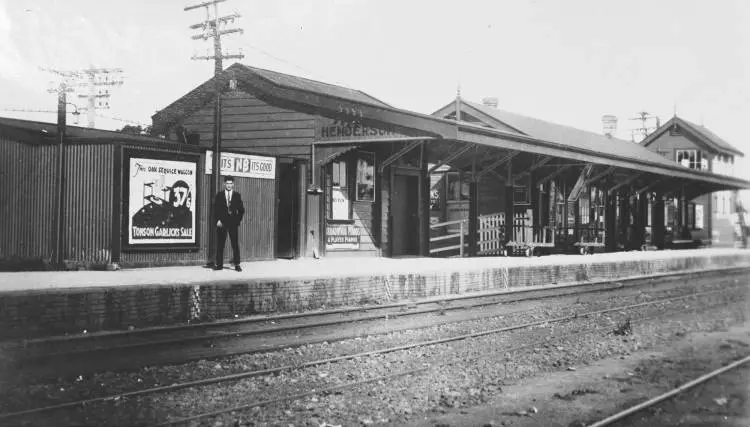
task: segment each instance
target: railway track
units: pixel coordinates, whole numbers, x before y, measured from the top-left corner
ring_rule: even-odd
[[[637,413],[648,410],[658,404],[685,392],[720,375],[743,366],[750,363],[750,356],[748,356],[712,371],[682,385],[662,394],[637,405],[633,406],[587,426],[588,427],[604,427],[612,425]]]
[[[73,408],[86,408],[94,405],[125,399],[141,398],[150,394],[174,392],[178,390],[235,381],[248,378],[272,375],[324,365],[423,347],[429,347],[491,335],[573,322],[579,319],[601,316],[605,314],[618,314],[624,316],[624,312],[647,308],[658,309],[658,313],[642,316],[639,320],[657,317],[664,315],[664,306],[674,302],[715,295],[734,290],[747,288],[745,283],[724,288],[673,297],[661,298],[646,302],[577,313],[569,316],[550,318],[441,339],[420,342],[363,353],[354,354],[269,369],[259,370],[166,386],[143,389],[111,396],[104,396],[96,398],[71,402],[11,413],[0,414],[0,422],[10,419]],[[206,413],[184,418],[171,420],[166,424],[179,424],[212,417],[230,412],[246,410],[254,407],[268,405],[287,400],[292,400],[313,394],[330,393],[350,387],[357,387],[371,382],[386,381],[392,378],[422,374],[437,366],[433,364],[429,366],[412,369],[329,388],[300,393]],[[577,330],[572,334],[588,334],[613,328],[608,322],[607,325],[582,331]],[[502,349],[505,353],[540,344],[535,342],[515,348]],[[670,314],[694,309],[685,305],[684,308],[669,311]],[[571,334],[557,338],[567,338]],[[483,355],[489,357],[493,355]]]
[[[27,378],[41,380],[65,376],[69,373],[84,375],[105,370],[127,371],[150,365],[176,364],[197,360],[261,352],[275,351],[292,346],[337,341],[435,325],[435,320],[429,316],[461,311],[476,311],[477,318],[494,314],[475,310],[516,302],[627,289],[639,290],[645,287],[656,289],[691,279],[734,276],[750,273],[749,267],[671,273],[568,285],[555,285],[539,288],[486,292],[413,302],[332,310],[320,312],[278,315],[201,324],[181,325],[90,335],[29,340],[11,345],[10,349],[19,370],[26,372]],[[330,330],[342,325],[356,325],[356,331],[345,333]],[[407,317],[423,320],[404,322]]]

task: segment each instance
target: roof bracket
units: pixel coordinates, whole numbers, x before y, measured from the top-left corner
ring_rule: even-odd
[[[636,191],[637,194],[640,194],[650,190],[651,189],[663,181],[663,179],[658,179],[654,181],[653,181],[642,188]]]
[[[607,176],[613,173],[616,168],[614,166],[610,166],[610,167],[588,179],[586,181],[585,185],[589,185],[594,183]]]
[[[554,178],[571,168],[574,165],[564,165],[560,167],[557,170],[546,176],[540,179],[537,183],[537,185],[542,185],[546,183],[548,181]]]
[[[385,168],[397,160],[402,157],[415,148],[423,143],[423,141],[414,141],[410,142],[399,150],[399,151],[389,157],[382,162],[378,170],[382,174]]]
[[[478,179],[484,176],[491,171],[493,171],[502,165],[509,162],[516,156],[520,153],[512,149],[508,154],[493,162],[485,168],[484,168],[477,174],[476,179]]]
[[[432,173],[440,167],[452,161],[469,151],[475,144],[469,143],[464,146],[458,150],[452,153],[446,158],[434,165],[428,170],[428,174]]]
[[[631,184],[639,178],[645,174],[641,172],[636,174],[617,184],[612,187],[608,190],[608,195],[610,195],[616,190],[620,188]]]
[[[528,174],[532,173],[538,169],[544,166],[548,163],[553,160],[553,156],[544,156],[534,163],[526,170],[521,172],[514,177],[515,181],[523,177]]]

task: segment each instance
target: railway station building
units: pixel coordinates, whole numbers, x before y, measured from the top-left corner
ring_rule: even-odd
[[[247,212],[239,233],[243,261],[282,258],[356,256],[382,257],[477,256],[662,248],[704,240],[689,233],[691,201],[711,193],[750,187],[748,181],[702,169],[687,168],[645,146],[505,112],[493,107],[457,99],[430,115],[399,109],[360,91],[236,63],[153,115],[153,130],[162,137],[145,137],[70,127],[65,142],[59,146],[54,124],[0,119],[1,198],[10,202],[3,205],[0,235],[15,237],[0,242],[0,260],[51,259],[58,255],[72,265],[156,266],[205,263],[210,257],[207,241],[212,230],[209,209],[215,117],[215,85],[222,87],[219,124],[221,131],[221,173],[234,176],[237,190],[244,196]],[[55,194],[58,152],[62,146],[63,196]],[[45,194],[40,200],[26,201],[25,194]],[[64,209],[54,209],[60,199]]]
[[[675,115],[646,138],[641,144],[665,158],[679,163],[683,166],[691,169],[707,171],[720,175],[735,176],[735,158],[745,156],[741,151],[702,125],[697,125]],[[732,246],[742,235],[741,228],[744,224],[744,218],[738,216],[736,194],[732,191],[720,191],[701,195],[689,201],[687,208],[688,216],[687,225],[694,238],[714,246]]]

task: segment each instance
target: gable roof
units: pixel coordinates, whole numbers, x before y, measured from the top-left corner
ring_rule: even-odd
[[[334,97],[356,102],[361,102],[381,106],[389,106],[388,104],[362,91],[351,89],[346,87],[322,82],[269,70],[253,67],[238,63],[233,65],[233,67],[242,68],[253,73],[257,74],[279,86],[311,92],[319,93]]]
[[[95,139],[100,140],[108,140],[162,143],[169,142],[156,137],[132,134],[106,130],[66,125],[66,138],[71,139],[91,140]],[[0,127],[4,127],[27,132],[40,137],[39,141],[44,141],[48,139],[55,139],[58,135],[56,123],[34,121],[19,119],[0,117]]]
[[[644,161],[670,167],[674,166],[674,162],[668,160],[638,144],[617,138],[609,138],[604,135],[518,114],[468,101],[461,100],[461,106],[485,121],[495,121],[494,125],[500,124],[520,134],[566,146],[572,149],[583,150],[612,154],[625,159]],[[433,114],[440,114],[455,110],[455,103],[450,103]]]
[[[325,96],[354,103],[370,105],[376,107],[392,108],[390,105],[364,92],[340,86],[264,69],[253,67],[238,63],[234,63],[220,74],[207,80],[203,83],[161,110],[152,115],[153,127],[157,132],[161,132],[175,122],[201,109],[215,97],[214,86],[216,78],[221,87],[227,87],[229,80],[233,77],[244,80],[252,79],[260,84],[270,85],[278,89],[289,89],[306,93]]]
[[[703,126],[700,126],[677,116],[674,116],[668,121],[656,130],[640,143],[644,146],[648,146],[666,132],[672,127],[677,126],[687,131],[687,135],[696,139],[709,147],[722,154],[731,154],[741,156],[745,154],[711,131]]]

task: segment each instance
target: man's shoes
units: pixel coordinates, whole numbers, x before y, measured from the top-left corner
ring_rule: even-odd
[[[211,267],[216,271],[223,270],[223,266],[215,266]]]
[[[235,267],[235,269],[237,272],[241,272],[242,270],[241,266],[238,263]]]

